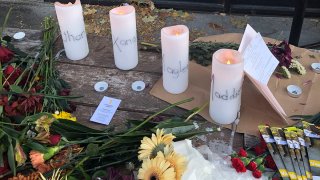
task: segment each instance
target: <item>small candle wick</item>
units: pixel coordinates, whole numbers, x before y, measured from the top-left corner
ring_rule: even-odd
[[[227,63],[227,64],[231,64],[231,62],[228,58]]]

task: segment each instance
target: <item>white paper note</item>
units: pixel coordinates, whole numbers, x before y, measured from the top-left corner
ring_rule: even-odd
[[[244,63],[244,69],[246,73],[250,74],[251,78],[252,77],[261,83],[265,85],[267,85],[268,82],[272,74],[276,68],[279,63],[279,62],[273,55],[268,48],[259,32],[254,39],[250,42],[246,48],[243,53]]]
[[[273,108],[284,120],[287,115],[277,100],[272,93],[267,85],[270,78],[272,74],[276,68],[279,62],[273,55],[268,48],[259,32],[258,34],[248,23],[240,45],[238,51],[243,55],[244,61],[244,69],[246,74],[253,83],[270,104]]]
[[[93,115],[90,119],[90,121],[103,124],[108,125],[112,119],[117,109],[121,102],[121,100],[113,98],[107,97],[105,95],[95,111]]]

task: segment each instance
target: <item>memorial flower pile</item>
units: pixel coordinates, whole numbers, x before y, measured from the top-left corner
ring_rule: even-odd
[[[181,155],[174,153],[172,144],[174,139],[179,140],[192,137],[196,135],[208,133],[207,131],[196,130],[196,128],[192,122],[184,122],[190,115],[195,113],[191,112],[182,117],[166,118],[159,122],[154,122],[153,119],[161,113],[179,104],[191,101],[193,99],[188,99],[170,106],[152,115],[145,119],[140,120],[128,121],[128,125],[129,129],[114,133],[110,127],[103,130],[95,130],[82,125],[75,121],[64,119],[55,119],[56,114],[44,113],[38,113],[34,115],[25,117],[20,123],[12,123],[0,122],[2,138],[1,139],[1,146],[8,144],[2,151],[2,158],[3,164],[1,171],[0,178],[14,176],[19,172],[29,171],[31,176],[35,172],[41,173],[46,177],[55,169],[61,169],[63,177],[91,177],[97,172],[116,165],[124,165],[129,162],[135,167],[141,166],[138,159],[142,161],[142,167],[139,172],[139,177],[144,180],[146,176],[165,177],[171,177],[168,179],[180,179],[186,167],[184,158]],[[152,134],[151,138],[146,137]]]
[[[3,40],[6,38],[1,38],[0,53],[1,66],[0,79],[0,89],[1,93],[0,100],[0,114],[4,114],[6,117],[21,116],[25,116],[40,112],[44,112],[67,111],[72,112],[75,107],[66,100],[77,97],[69,97],[70,89],[71,88],[66,82],[59,78],[59,73],[54,69],[55,62],[55,58],[53,55],[53,48],[56,36],[56,32],[57,28],[55,22],[52,18],[47,17],[43,22],[44,29],[43,42],[39,52],[35,55],[26,54],[13,46],[9,40]]]

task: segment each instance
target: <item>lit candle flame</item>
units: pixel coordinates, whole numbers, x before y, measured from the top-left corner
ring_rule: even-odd
[[[125,11],[121,10],[120,10],[116,12],[118,13],[117,14],[121,15],[125,14]]]
[[[226,64],[231,64],[231,61],[229,59]]]

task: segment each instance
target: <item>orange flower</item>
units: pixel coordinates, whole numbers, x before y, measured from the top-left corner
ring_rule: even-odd
[[[39,165],[44,164],[45,160],[44,159],[44,154],[40,152],[35,150],[31,150],[31,152],[29,154],[33,168],[37,168]]]
[[[38,168],[38,166],[44,164],[45,161],[50,159],[51,158],[60,151],[63,147],[64,146],[55,146],[53,147],[47,148],[47,150],[45,154],[44,154],[40,152],[35,150],[31,150],[31,152],[29,154],[33,168]]]

